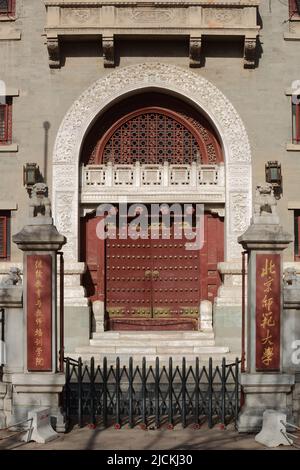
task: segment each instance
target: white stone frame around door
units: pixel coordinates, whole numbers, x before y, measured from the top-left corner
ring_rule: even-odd
[[[225,164],[225,261],[240,260],[241,249],[236,238],[243,233],[249,224],[252,208],[252,180],[251,153],[247,132],[241,119],[234,107],[221,91],[201,76],[187,69],[161,63],[147,63],[121,68],[100,79],[87,89],[72,106],[64,118],[57,135],[53,158],[53,212],[55,223],[59,231],[68,238],[64,250],[66,262],[77,263],[79,259],[79,176],[81,147],[87,133],[97,118],[113,104],[129,96],[148,91],[156,91],[173,95],[189,103],[208,118],[218,133],[223,149]]]

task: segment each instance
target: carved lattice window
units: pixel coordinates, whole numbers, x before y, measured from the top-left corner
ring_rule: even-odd
[[[162,164],[166,162],[173,164],[189,164],[193,162],[204,163],[217,163],[220,159],[217,141],[204,128],[194,120],[184,115],[160,108],[146,108],[146,109],[134,112],[119,120],[103,138],[95,150],[92,162],[120,164],[132,164],[138,162],[142,164]]]

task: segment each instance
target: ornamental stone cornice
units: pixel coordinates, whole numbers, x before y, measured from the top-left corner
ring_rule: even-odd
[[[49,57],[49,64],[51,68],[59,68],[61,64],[60,55],[60,42],[70,37],[82,40],[88,37],[101,38],[104,63],[104,67],[115,67],[115,38],[131,38],[163,36],[173,38],[184,38],[189,37],[189,54],[191,67],[199,67],[203,64],[202,49],[202,37],[225,36],[244,38],[244,67],[249,68],[254,67],[256,62],[256,45],[260,27],[257,23],[257,9],[259,5],[259,0],[229,0],[225,1],[203,0],[158,1],[141,0],[137,1],[107,0],[97,1],[45,0],[47,15],[45,30]]]

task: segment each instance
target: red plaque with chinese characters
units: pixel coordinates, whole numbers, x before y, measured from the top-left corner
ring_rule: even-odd
[[[279,254],[257,254],[256,257],[256,371],[278,371],[280,368],[280,323],[281,301],[281,267]]]
[[[51,255],[28,255],[27,258],[27,367],[29,371],[52,371],[52,259]]]

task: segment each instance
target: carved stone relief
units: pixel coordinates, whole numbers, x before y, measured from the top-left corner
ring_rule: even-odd
[[[219,8],[213,7],[215,8],[204,8],[203,13],[204,21],[211,26],[229,25],[238,25],[242,23],[243,9],[239,8],[234,9],[234,8],[228,9],[230,8]]]
[[[162,23],[169,22],[175,19],[176,13],[176,9],[149,8],[145,8],[141,7],[137,8],[131,9],[130,14],[130,18],[133,22],[138,23]]]

